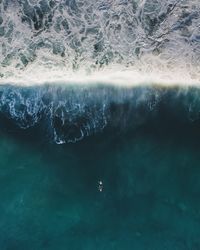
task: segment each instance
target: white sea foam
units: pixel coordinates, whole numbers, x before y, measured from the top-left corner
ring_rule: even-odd
[[[200,12],[200,0],[149,0],[141,1],[135,0],[131,1],[125,0],[104,0],[98,1],[88,0],[64,1],[51,1],[42,0],[12,1],[4,0],[0,6],[0,15],[2,19],[0,26],[0,82],[18,84],[39,84],[48,82],[77,83],[99,83],[132,86],[140,84],[191,85],[198,85],[200,81],[200,38],[199,34]]]
[[[118,66],[111,67],[97,71],[87,75],[84,71],[72,72],[67,72],[57,69],[46,69],[44,68],[35,70],[28,70],[18,75],[16,74],[6,79],[1,79],[0,84],[22,85],[25,86],[47,84],[55,84],[90,85],[94,85],[98,84],[107,85],[105,84],[124,87],[130,87],[148,85],[159,85],[168,87],[173,86],[200,86],[200,78],[193,78],[183,70],[176,70],[176,72],[165,71],[163,72],[158,70],[150,71],[145,71],[141,69],[122,69]]]

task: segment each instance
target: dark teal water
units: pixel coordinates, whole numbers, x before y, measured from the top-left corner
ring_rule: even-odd
[[[56,249],[61,250],[68,249],[72,250],[77,249],[107,249],[168,250],[200,249],[200,146],[197,126],[176,125],[172,128],[164,125],[166,121],[161,121],[154,124],[148,123],[137,130],[121,133],[106,131],[75,144],[58,145],[20,138],[12,135],[1,134],[0,143],[0,249],[35,249]],[[103,191],[99,193],[98,186],[98,180],[103,180]]]

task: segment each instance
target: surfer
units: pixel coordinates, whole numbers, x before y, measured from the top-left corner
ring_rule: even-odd
[[[100,180],[98,183],[98,189],[101,193],[103,190],[103,182]]]

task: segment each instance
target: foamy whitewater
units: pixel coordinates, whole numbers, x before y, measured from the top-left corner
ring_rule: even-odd
[[[12,121],[19,128],[28,129],[42,124],[43,128],[47,137],[59,144],[67,142],[75,142],[103,130],[110,126],[120,126],[112,114],[112,106],[116,104],[117,108],[129,102],[130,110],[124,109],[123,119],[130,119],[129,123],[140,124],[140,120],[144,120],[145,115],[141,113],[140,118],[134,118],[141,105],[145,105],[147,114],[156,109],[169,87],[177,87],[175,98],[181,96],[180,92],[187,96],[188,88],[195,86],[197,90],[193,91],[195,96],[200,83],[200,37],[199,33],[200,13],[200,4],[198,0],[146,0],[142,1],[116,0],[112,1],[74,0],[62,0],[58,1],[36,0],[0,0],[0,80],[1,86],[0,109],[1,115]],[[194,100],[185,104],[189,114],[193,112]]]
[[[199,64],[200,50],[199,24],[200,20],[200,4],[198,0],[146,0],[142,1],[116,0],[103,1],[83,0],[62,0],[58,1],[36,0],[1,0],[0,4],[0,73],[1,81],[20,81],[27,84],[30,82],[63,81],[69,82],[71,80],[80,81],[84,75],[87,81],[88,76],[94,80],[110,81],[109,76],[114,75],[118,72],[126,75],[125,79],[131,84],[147,80],[154,81],[183,83],[200,81],[200,68]],[[116,75],[113,81],[119,82],[120,76]]]

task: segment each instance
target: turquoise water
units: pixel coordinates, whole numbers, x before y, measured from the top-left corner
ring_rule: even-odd
[[[200,231],[200,172],[199,137],[194,128],[183,126],[173,131],[171,128],[161,126],[162,122],[155,127],[150,123],[135,131],[117,133],[106,131],[75,144],[56,145],[51,143],[45,144],[36,140],[29,140],[25,137],[1,134],[0,145],[0,249],[107,249],[147,249],[151,250],[170,249],[200,249],[199,235]],[[99,179],[103,182],[103,191],[99,193],[98,186]]]

